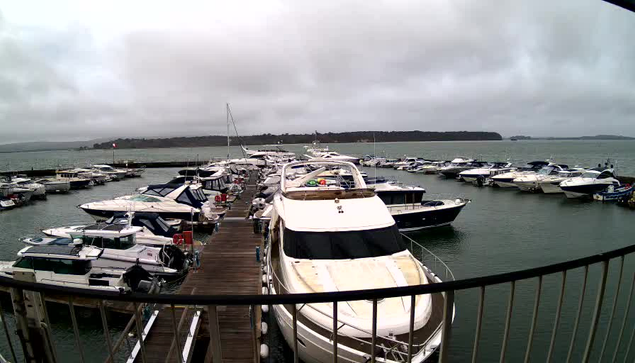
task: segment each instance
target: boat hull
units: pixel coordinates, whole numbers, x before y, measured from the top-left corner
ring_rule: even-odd
[[[57,182],[58,181],[54,182],[49,182],[44,184],[46,189],[47,194],[48,193],[64,193],[68,192],[71,188],[70,183],[68,182],[63,181]]]
[[[559,183],[561,182],[545,182],[540,184],[541,190],[542,188],[543,193],[548,194],[554,194],[563,193],[563,190],[560,188]]]
[[[593,194],[601,192],[608,188],[608,184],[586,184],[569,186],[565,186],[561,184],[560,187],[564,192],[567,198],[573,199],[580,198],[591,198]]]
[[[399,212],[396,208],[391,209],[391,213],[398,227],[401,232],[407,232],[450,225],[454,221],[467,203],[462,203],[454,206],[446,207],[442,207],[437,209],[433,207],[422,209],[418,211],[409,211]]]

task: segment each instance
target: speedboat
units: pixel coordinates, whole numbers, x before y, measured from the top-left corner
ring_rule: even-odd
[[[586,170],[582,168],[575,167],[569,169],[560,171],[555,175],[551,175],[545,176],[538,182],[539,186],[543,193],[548,194],[552,194],[563,193],[563,191],[559,186],[561,182],[565,180],[570,178],[579,176],[583,174]]]
[[[438,168],[438,173],[449,179],[456,179],[460,172],[467,170],[476,168],[481,167],[484,163],[475,163],[474,159],[469,159],[462,157],[457,157],[451,161],[448,165]]]
[[[81,243],[87,246],[100,247],[103,251],[99,259],[94,262],[92,266],[110,269],[126,269],[134,265],[139,265],[151,274],[167,277],[179,276],[188,271],[190,260],[177,246],[170,244],[160,247],[154,247],[136,243],[136,235],[142,231],[141,227],[127,225],[113,224],[109,225],[94,225],[68,233],[68,237],[23,238],[22,242],[29,245],[41,246],[46,245],[64,245]]]
[[[99,172],[94,169],[80,168],[76,168],[72,169],[80,173],[80,177],[87,178],[91,180],[92,185],[104,185],[105,183],[113,180],[112,176]]]
[[[561,182],[559,186],[564,192],[567,197],[572,199],[577,198],[586,198],[590,197],[594,194],[606,190],[609,186],[618,187],[622,184],[615,178],[613,169],[606,169],[602,171],[592,169],[585,172],[585,173],[578,177],[567,179]]]
[[[45,186],[46,193],[67,193],[71,188],[69,180],[58,179],[50,178],[46,178],[42,179],[38,179],[36,182]]]
[[[31,275],[36,282],[56,286],[72,287],[98,291],[111,291],[124,292],[131,291],[148,293],[155,291],[159,282],[139,265],[134,265],[125,270],[95,267],[105,250],[92,246],[77,245],[72,243],[63,245],[28,246],[19,251],[17,261],[0,261],[0,276],[14,278],[25,275]]]
[[[428,164],[425,164],[419,167],[415,172],[416,173],[429,174],[434,174],[438,173],[438,170],[443,167],[447,165],[447,161],[433,161]]]
[[[459,177],[466,182],[474,182],[478,179],[484,180],[492,176],[507,172],[512,170],[512,164],[505,162],[494,162],[492,163],[487,163],[484,167],[466,170],[459,173]]]
[[[568,168],[568,165],[550,163],[550,164],[544,167],[535,173],[528,173],[520,176],[516,178],[512,181],[521,191],[531,192],[541,191],[540,182],[547,177],[552,176],[558,176],[561,172],[565,172]]]
[[[209,201],[199,186],[195,185],[156,184],[147,186],[142,194],[128,195],[109,200],[82,204],[78,206],[97,220],[107,219],[119,212],[143,212],[156,213],[165,219],[179,219],[197,225],[214,225],[218,220],[218,215],[213,211]]]
[[[117,230],[121,231],[130,226],[141,228],[141,230],[135,233],[135,243],[141,245],[156,247],[160,247],[173,244],[173,236],[179,232],[180,221],[167,221],[159,216],[157,213],[115,213],[115,215],[108,220],[89,225],[77,225],[51,228],[41,231],[46,235],[52,237],[61,237],[70,238],[75,235],[94,234],[94,231],[109,230]]]
[[[12,209],[17,206],[16,205],[15,201],[13,199],[5,197],[0,195],[0,210],[5,210]]]
[[[532,161],[526,165],[515,170],[495,175],[490,178],[492,185],[496,187],[509,188],[515,188],[518,186],[512,182],[516,179],[521,176],[535,173],[544,167],[550,164],[548,161]]]
[[[126,175],[127,171],[122,169],[116,169],[109,165],[101,164],[97,164],[92,166],[93,170],[99,173],[104,174],[110,177],[112,181],[118,181],[126,177]]]
[[[428,228],[439,227],[449,225],[453,222],[461,211],[470,201],[462,198],[450,199],[424,200],[423,196],[425,192],[425,188],[414,186],[407,186],[394,182],[388,181],[381,183],[377,183],[373,185],[375,192],[387,207],[390,213],[394,219],[400,231],[405,232],[415,231]]]
[[[16,204],[21,205],[30,201],[33,195],[33,190],[27,188],[21,187],[13,183],[7,178],[0,178],[0,196],[5,197],[12,200]]]
[[[9,181],[19,188],[28,189],[33,192],[32,199],[46,199],[46,189],[44,185],[33,181],[31,179],[23,177],[14,177]]]
[[[397,225],[386,207],[373,190],[368,188],[356,167],[350,162],[292,162],[283,167],[280,190],[273,198],[273,206],[270,217],[267,250],[268,293],[273,294],[293,294],[373,289],[426,284],[440,281],[431,270],[415,258],[404,244]],[[373,323],[373,302],[363,300],[337,303],[337,331],[333,331],[333,303],[326,303],[297,305],[297,329],[298,345],[294,344],[294,321],[290,305],[273,305],[273,313],[285,339],[303,362],[332,362],[336,358],[343,362],[368,362],[371,355]],[[377,300],[376,353],[387,361],[406,361],[411,313],[414,313],[413,346],[412,362],[424,362],[442,342],[441,329],[444,294],[418,295],[412,307],[410,296]],[[332,183],[319,177],[321,173],[332,168],[351,170],[354,183]],[[303,165],[313,171],[294,178],[292,167]],[[333,357],[332,334],[338,335],[337,357]]]
[[[604,202],[611,202],[628,200],[632,196],[635,189],[635,186],[631,185],[624,185],[617,187],[611,185],[604,191],[593,194],[593,199]]]
[[[341,161],[350,162],[355,164],[359,163],[359,158],[351,156],[339,154],[339,153],[332,151],[325,151],[327,152],[322,152],[319,156],[311,157],[310,156],[309,161],[326,160]]]

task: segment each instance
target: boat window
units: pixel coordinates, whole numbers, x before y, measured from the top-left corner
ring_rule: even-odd
[[[141,195],[136,195],[134,196],[129,199],[130,201],[149,202],[150,202],[154,203],[162,201],[160,199],[145,195],[139,194]]]
[[[582,178],[597,178],[599,174],[596,172],[588,171],[590,172],[584,172],[586,173],[582,174]]]
[[[596,178],[599,179],[603,179],[612,178],[613,176],[613,174],[609,171],[604,171]]]
[[[297,232],[285,228],[284,233],[283,245],[284,253],[288,256],[300,259],[344,259],[376,257],[389,255],[406,250],[396,225],[388,227],[370,230],[338,232]]]
[[[84,275],[91,270],[91,261],[69,260],[57,260],[53,266],[54,269],[53,272],[59,274],[80,275]]]
[[[178,202],[183,203],[188,205],[192,205],[192,201],[189,199],[185,193],[182,193],[177,199]]]
[[[23,257],[21,258],[15,262],[13,266],[15,267],[29,269],[33,269],[33,261],[31,258],[25,257]]]
[[[542,175],[550,175],[553,170],[554,172],[555,168],[553,167],[545,167],[541,169],[537,172],[537,174]]]

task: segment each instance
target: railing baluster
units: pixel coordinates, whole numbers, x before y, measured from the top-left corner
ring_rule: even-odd
[[[146,363],[146,359],[145,344],[143,334],[143,329],[140,308],[139,310],[138,303],[134,303],[135,316],[135,320],[138,336],[140,347],[141,357],[142,363]]]
[[[3,328],[5,333],[12,357],[14,362],[18,362],[12,343],[10,335],[6,321],[3,309],[2,308],[1,303],[0,305],[0,319],[2,320]]]
[[[445,297],[443,314],[442,329],[442,338],[440,355],[439,362],[444,363],[449,361],[449,347],[451,339],[452,331],[452,324],[454,309],[454,290],[450,290],[445,292]]]
[[[560,295],[559,295],[557,308],[556,311],[554,324],[552,332],[550,344],[547,357],[547,363],[551,362],[552,357],[555,345],[556,337],[559,326],[562,307],[563,303],[566,284],[567,270],[562,271],[562,279]]]
[[[539,276],[534,306],[532,322],[530,330],[528,342],[524,362],[528,363],[530,358],[533,340],[534,333],[537,322],[537,318],[539,313],[539,308],[541,295],[541,291],[543,280],[543,275]]]
[[[79,351],[80,362],[85,362],[83,350],[79,333],[78,325],[75,312],[75,308],[73,302],[73,297],[69,295],[68,299],[68,303],[70,311],[71,320],[76,344]]]
[[[579,323],[581,317],[582,309],[585,297],[587,281],[588,277],[589,266],[586,264],[584,272],[583,285],[582,283],[581,293],[579,301],[577,314],[575,319],[573,331],[569,349],[566,360],[567,363],[571,361],[572,356],[578,329]]]
[[[476,327],[474,343],[472,355],[472,362],[475,363],[477,360],[481,330],[482,326],[483,311],[484,307],[485,290],[485,286],[481,286],[480,288],[479,303],[478,307]]]
[[[107,346],[110,359],[110,362],[115,362],[111,339],[109,329],[108,327],[106,314],[104,306],[104,300],[99,300],[98,305],[102,322],[102,326]]]
[[[635,327],[634,327],[630,336],[626,352],[624,357],[624,361],[625,363],[628,362],[628,357],[629,357],[632,344],[635,337]]]
[[[180,341],[179,330],[177,326],[176,316],[175,309],[175,305],[171,304],[172,326],[173,326],[174,338],[177,350],[178,361],[184,363],[183,358],[182,350]],[[185,314],[185,311],[182,313]]]
[[[515,281],[511,281],[509,298],[504,331],[503,340],[500,357],[500,362],[503,363],[505,362],[505,358],[507,345],[509,334],[513,309],[515,289]]]
[[[299,359],[298,346],[298,342],[297,321],[297,308],[295,303],[293,304],[292,305],[292,316],[293,338],[293,343],[294,359],[294,363],[298,363]]]
[[[375,363],[376,361],[376,350],[375,352],[376,347],[377,325],[377,300],[375,297],[372,302],[372,323],[371,356],[371,363]]]
[[[623,274],[624,260],[624,256],[621,256],[620,261],[618,280],[614,299],[611,312],[608,323],[606,334],[602,346],[600,353],[599,360],[601,362],[603,358],[610,334],[614,316],[617,306],[619,295],[621,290],[621,286]]]
[[[208,308],[208,322],[210,334],[210,341],[212,352],[212,359],[213,363],[222,363],[222,349],[220,337],[220,330],[218,320],[217,305],[209,305]]]
[[[585,349],[582,362],[586,362],[585,363],[589,361],[597,329],[598,323],[600,318],[604,295],[605,291],[609,265],[609,261],[607,260],[602,262],[602,272],[598,289],[593,317],[591,324],[589,335]]]
[[[335,301],[332,303],[333,307],[333,363],[337,363],[338,359],[338,307],[338,303],[339,302]]]
[[[44,319],[44,335],[49,347],[47,351],[48,355],[49,354],[53,356],[48,358],[58,361],[58,355],[53,336],[52,327],[50,321],[46,303],[44,293],[39,293],[33,292],[33,296],[39,295],[39,302],[42,306],[42,310]],[[35,300],[38,301],[38,299]]]
[[[412,295],[411,297],[410,306],[410,318],[409,329],[408,348],[407,363],[411,363],[412,357],[412,352],[414,332],[415,318],[416,299],[416,295]]]
[[[621,342],[626,324],[627,323],[633,296],[633,292],[635,287],[635,272],[633,275],[627,302],[624,312],[624,315],[618,338],[614,352],[611,362],[613,363],[616,362]]]

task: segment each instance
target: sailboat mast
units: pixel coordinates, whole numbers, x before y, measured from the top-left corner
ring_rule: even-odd
[[[226,109],[227,135],[227,158],[228,162],[230,158],[230,125],[229,118],[230,116],[229,105],[230,104],[226,103]]]

